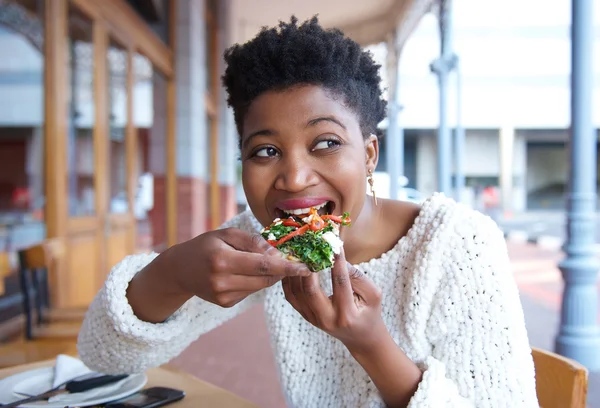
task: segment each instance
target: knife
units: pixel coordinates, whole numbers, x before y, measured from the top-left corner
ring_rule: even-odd
[[[26,403],[42,400],[64,393],[80,393],[119,381],[129,376],[125,374],[123,375],[105,375],[83,380],[75,380],[67,382],[47,391],[44,393],[7,404],[3,405],[0,405],[3,408],[14,408]]]

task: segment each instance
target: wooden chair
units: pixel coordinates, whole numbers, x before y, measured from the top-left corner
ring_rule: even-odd
[[[5,290],[4,283],[5,278],[12,274],[13,268],[10,255],[8,252],[0,252],[0,296],[4,295]]]
[[[546,350],[536,348],[532,348],[532,354],[534,362],[536,374],[536,389],[539,403],[541,408],[585,408],[587,395],[588,381],[588,371],[584,366],[575,361]]]
[[[76,337],[82,320],[85,314],[85,309],[69,310],[60,310],[50,307],[49,284],[49,273],[54,263],[65,254],[64,244],[59,239],[49,239],[39,244],[19,251],[19,277],[23,301],[23,309],[25,316],[25,339],[30,340],[37,338]]]
[[[76,340],[86,309],[67,310],[52,308],[49,295],[49,276],[55,261],[64,255],[63,243],[55,239],[48,239],[42,243],[22,250],[16,253],[4,254],[0,253],[0,282],[4,276],[17,273],[21,291],[24,328],[22,336],[0,344],[0,368],[29,363],[53,358],[58,354],[77,355]]]

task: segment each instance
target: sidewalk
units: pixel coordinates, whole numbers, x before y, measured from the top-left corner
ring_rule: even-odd
[[[533,346],[549,350],[554,350],[554,340],[558,330],[563,285],[561,274],[556,264],[565,256],[559,251],[545,249],[539,246],[531,244],[516,244],[508,242],[508,246],[516,282],[519,287],[522,301],[530,343]],[[589,374],[588,393],[588,408],[600,407],[600,372]],[[600,297],[597,309],[600,313]],[[600,280],[597,288],[600,292]]]
[[[281,408],[285,406],[270,345],[263,312],[261,306],[253,308],[211,332],[203,336],[172,362],[179,367],[203,379],[233,392],[265,408]],[[521,291],[521,296],[530,342],[534,346],[551,350],[558,327],[562,282],[560,273],[556,266],[562,255],[558,250],[546,250],[535,245],[509,243],[508,246],[516,281]],[[600,407],[600,373],[593,373],[589,379],[588,407]]]
[[[566,213],[563,211],[528,211],[530,212],[517,213],[507,217],[500,216],[497,221],[498,225],[504,232],[506,237],[510,240],[516,240],[538,244],[546,248],[559,250],[565,239],[566,233]],[[594,235],[598,252],[600,254],[600,213],[596,213],[596,217],[594,223]]]

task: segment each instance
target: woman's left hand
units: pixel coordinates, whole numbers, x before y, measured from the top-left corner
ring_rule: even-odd
[[[385,337],[389,335],[381,316],[381,291],[359,270],[347,263],[342,249],[331,271],[333,291],[332,296],[327,297],[320,286],[317,272],[308,277],[289,277],[283,279],[282,284],[286,299],[307,321],[339,340],[352,352],[363,352],[369,350]]]

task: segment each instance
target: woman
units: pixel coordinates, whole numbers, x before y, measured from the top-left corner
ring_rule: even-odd
[[[79,338],[79,353],[87,365],[103,372],[137,372],[166,362],[184,350],[190,342],[257,302],[263,302],[284,390],[291,407],[472,407],[537,407],[533,364],[516,285],[512,278],[502,233],[489,218],[436,194],[419,207],[401,202],[375,199],[366,195],[366,184],[378,161],[378,140],[373,134],[385,114],[378,70],[370,55],[340,32],[323,30],[315,18],[298,26],[296,19],[259,33],[254,40],[226,51],[227,68],[223,78],[239,131],[244,189],[251,209],[228,222],[220,230],[208,232],[159,254],[129,256],[115,266],[90,308]],[[344,247],[330,272],[310,273],[303,265],[285,260],[257,233],[285,211],[323,205],[334,214],[350,213],[354,224],[341,230]]]

